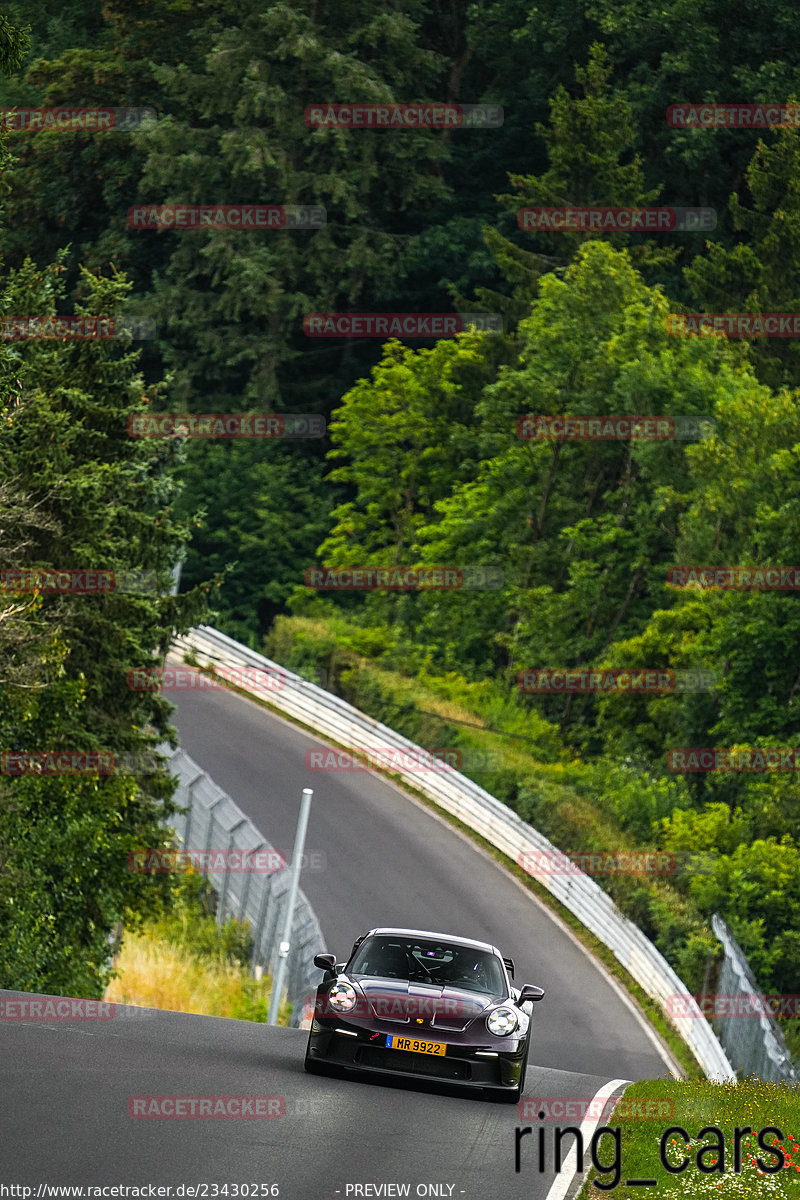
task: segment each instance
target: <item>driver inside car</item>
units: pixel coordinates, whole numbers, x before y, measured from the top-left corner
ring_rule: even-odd
[[[409,979],[410,965],[406,952],[402,947],[394,945],[385,945],[375,963],[370,965],[370,973],[374,975],[405,979]]]

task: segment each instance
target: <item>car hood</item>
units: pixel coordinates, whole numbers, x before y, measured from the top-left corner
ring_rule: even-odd
[[[507,996],[492,996],[447,985],[421,984],[403,980],[353,976],[353,981],[364,994],[371,1015],[380,1019],[413,1027],[446,1029],[456,1031],[464,1030],[471,1022],[499,1004],[512,1002]]]

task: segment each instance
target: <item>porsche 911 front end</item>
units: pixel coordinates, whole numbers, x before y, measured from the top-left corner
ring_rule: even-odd
[[[306,1069],[315,1073],[334,1068],[363,1073],[422,1078],[519,1098],[528,1054],[532,1002],[542,991],[528,986],[525,999],[511,987],[506,972],[506,963],[493,946],[445,935],[410,930],[376,929],[359,939],[348,963],[336,966],[331,956],[317,956],[327,976],[318,989],[306,1055]]]

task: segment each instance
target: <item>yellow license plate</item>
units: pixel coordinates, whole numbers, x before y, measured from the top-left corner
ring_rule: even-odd
[[[386,1048],[390,1048],[413,1052],[444,1056],[446,1049],[446,1044],[420,1040],[398,1035],[387,1035]]]

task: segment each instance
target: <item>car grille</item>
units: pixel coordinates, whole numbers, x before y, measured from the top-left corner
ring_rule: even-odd
[[[467,1062],[436,1056],[384,1049],[365,1046],[359,1050],[355,1060],[360,1065],[388,1070],[404,1071],[422,1075],[430,1075],[439,1078],[461,1079],[465,1080],[471,1078],[471,1069]]]

